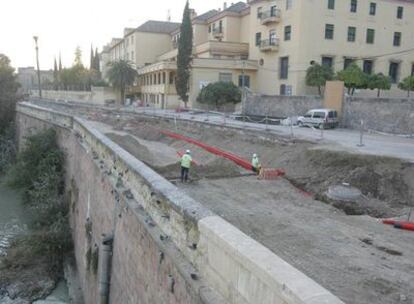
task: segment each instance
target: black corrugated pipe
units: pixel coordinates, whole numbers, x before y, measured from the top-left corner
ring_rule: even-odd
[[[113,241],[114,237],[111,233],[110,235],[102,234],[102,240],[100,252],[100,263],[99,284],[100,304],[108,304],[109,300],[110,283],[111,277],[111,261],[113,246]]]

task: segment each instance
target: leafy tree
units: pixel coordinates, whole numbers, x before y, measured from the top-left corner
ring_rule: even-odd
[[[180,29],[180,36],[178,48],[177,65],[177,72],[176,89],[178,94],[184,103],[186,108],[189,97],[188,93],[189,89],[190,70],[192,58],[193,36],[193,32],[190,14],[189,3],[187,0],[183,15],[182,23]]]
[[[354,95],[353,94],[356,88],[362,88],[366,86],[367,80],[367,75],[354,63],[347,67],[345,70],[338,72],[338,79],[344,81],[345,86],[348,90],[348,94]]]
[[[326,85],[326,81],[332,80],[334,76],[333,70],[328,66],[316,63],[312,65],[312,66],[308,68],[306,76],[306,84],[309,86],[314,87],[318,87],[319,96],[323,94],[322,93],[321,87]]]
[[[10,61],[8,57],[0,53],[0,134],[3,133],[10,123],[13,121],[14,117],[15,104],[17,99],[17,91],[20,85],[18,83],[16,77],[14,73],[14,68],[10,65]]]
[[[215,105],[217,109],[222,105],[229,103],[235,104],[241,102],[241,92],[239,88],[231,82],[214,82],[216,83],[211,83],[204,87],[203,87],[198,96],[197,99],[198,102],[206,104],[211,104]]]
[[[410,92],[413,91],[414,91],[414,76],[409,76],[405,78],[399,83],[398,87],[402,90],[408,91],[407,92],[407,97],[410,97]]]
[[[133,84],[135,80],[138,76],[137,70],[133,67],[131,62],[126,60],[121,60],[109,63],[109,69],[107,73],[109,81],[113,87],[119,90],[121,94],[121,103],[123,103],[125,98],[125,92],[127,87]]]
[[[381,73],[377,73],[379,74],[370,75],[368,80],[368,84],[367,87],[372,90],[376,89],[377,91],[377,97],[380,97],[381,90],[389,90],[391,87],[391,78]]]

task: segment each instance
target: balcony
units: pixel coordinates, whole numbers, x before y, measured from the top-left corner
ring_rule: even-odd
[[[213,29],[212,34],[215,39],[222,39],[224,36],[223,29],[219,28],[217,29]]]
[[[279,39],[275,38],[273,38],[271,39],[261,40],[259,47],[262,52],[274,52],[278,51],[279,47]]]
[[[267,11],[261,13],[260,18],[262,26],[263,25],[280,22],[281,18],[281,10],[279,9],[275,9]]]

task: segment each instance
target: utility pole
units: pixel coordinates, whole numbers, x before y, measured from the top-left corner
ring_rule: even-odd
[[[39,59],[39,55],[38,40],[38,36],[33,36],[34,42],[35,40],[36,57],[37,67],[38,85],[39,93],[39,97],[42,98],[42,92],[41,83],[40,74]]]
[[[245,102],[246,104],[245,98],[246,100],[245,91],[245,64],[246,64],[245,60],[242,60],[242,113],[244,121],[246,121],[246,108],[245,110],[246,105]]]

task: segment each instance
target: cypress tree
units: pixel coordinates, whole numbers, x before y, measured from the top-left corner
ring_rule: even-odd
[[[93,49],[93,47],[91,44],[90,59],[90,70],[96,69],[95,68],[95,61]]]
[[[177,74],[176,89],[178,94],[184,103],[186,108],[189,97],[188,92],[189,92],[189,88],[190,72],[192,56],[193,38],[193,33],[191,19],[190,15],[189,2],[187,1],[184,11],[183,16],[182,23],[180,29],[180,36],[178,48],[177,65]]]
[[[98,50],[98,48],[96,48],[95,53],[94,60],[94,64],[95,70],[99,72],[100,70],[100,60]]]
[[[58,66],[57,65],[56,56],[54,59],[54,67],[53,76],[54,80],[53,85],[54,83],[54,89],[57,90],[58,90],[59,78]]]

